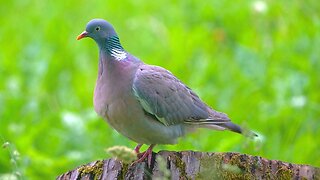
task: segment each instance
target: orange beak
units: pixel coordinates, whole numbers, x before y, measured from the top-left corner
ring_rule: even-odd
[[[83,31],[80,35],[77,36],[77,40],[79,40],[88,36],[88,32],[87,31]]]

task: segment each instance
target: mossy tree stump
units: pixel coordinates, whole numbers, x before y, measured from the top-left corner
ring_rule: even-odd
[[[135,179],[139,180],[144,179],[228,179],[310,179],[320,179],[320,168],[310,166],[287,163],[275,160],[268,160],[261,157],[248,155],[237,153],[210,153],[187,151],[179,152],[161,151],[158,153],[153,155],[152,163],[149,168],[145,162],[131,165],[124,164],[114,159],[101,160],[93,162],[89,164],[81,166],[57,177],[58,180],[62,180],[95,179]]]

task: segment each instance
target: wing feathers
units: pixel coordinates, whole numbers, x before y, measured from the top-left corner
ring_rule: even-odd
[[[153,115],[161,122],[166,125],[171,125],[180,123],[199,124],[210,124],[215,125],[230,121],[228,117],[225,114],[214,111],[201,101],[199,97],[188,87],[186,86],[167,70],[157,66],[141,65],[137,71],[133,83],[133,91],[135,95],[140,102],[145,111]]]

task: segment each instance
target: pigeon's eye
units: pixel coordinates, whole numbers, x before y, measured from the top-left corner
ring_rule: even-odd
[[[100,27],[98,26],[94,29],[97,31],[101,30],[100,29]]]

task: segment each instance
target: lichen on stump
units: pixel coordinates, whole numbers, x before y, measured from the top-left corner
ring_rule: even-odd
[[[158,153],[153,153],[152,162],[149,168],[145,162],[131,165],[124,164],[114,159],[108,159],[106,160],[93,162],[87,165],[81,166],[57,177],[58,180],[77,179],[150,179],[320,179],[320,168],[310,166],[281,162],[283,161],[270,160],[260,157],[237,153],[211,153],[187,151],[178,152],[166,151],[161,151]]]

